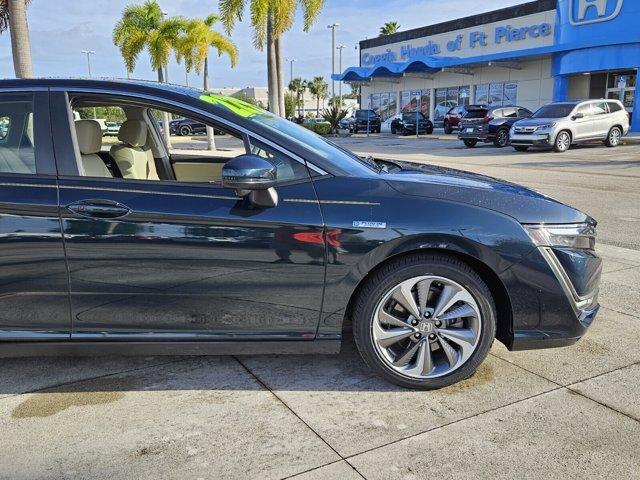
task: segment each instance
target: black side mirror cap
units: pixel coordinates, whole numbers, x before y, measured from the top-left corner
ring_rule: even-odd
[[[225,188],[250,191],[259,190],[267,190],[274,187],[277,182],[277,168],[269,160],[255,155],[245,154],[232,159],[225,163],[222,170],[222,186]]]

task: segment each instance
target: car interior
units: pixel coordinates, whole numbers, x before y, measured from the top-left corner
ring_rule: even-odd
[[[34,148],[33,105],[31,97],[22,101],[13,97],[9,102],[0,102],[0,172],[17,173],[36,173],[36,168]]]
[[[159,124],[163,114],[152,106],[132,102],[108,101],[104,99],[77,97],[70,102],[74,113],[75,133],[80,174],[84,176],[141,180],[219,183],[221,179],[222,167],[228,160],[246,152],[241,134],[215,125],[216,131],[221,131],[238,140],[236,148],[205,151],[206,143],[202,141],[202,147],[199,153],[196,149],[191,151],[170,152],[165,145]],[[124,120],[119,128],[115,144],[114,137],[105,136],[98,120],[90,118],[98,107],[119,107]],[[168,112],[182,116],[180,112]]]

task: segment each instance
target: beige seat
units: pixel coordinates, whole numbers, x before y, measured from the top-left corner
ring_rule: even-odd
[[[124,122],[120,128],[118,138],[122,143],[111,147],[110,153],[116,162],[124,178],[146,180],[159,180],[152,151],[146,147],[147,139],[147,127],[144,121],[131,119]]]
[[[75,122],[76,134],[78,145],[81,155],[81,160],[85,176],[96,177],[112,177],[112,175],[101,158],[96,154],[101,150],[102,142],[102,131],[99,123],[94,120],[87,119],[85,120],[78,120]]]

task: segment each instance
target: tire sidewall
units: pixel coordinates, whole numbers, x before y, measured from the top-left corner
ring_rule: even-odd
[[[620,128],[618,127],[612,127],[608,133],[607,136],[605,143],[607,147],[614,148],[620,145],[622,136],[622,132]],[[619,135],[618,138],[617,143],[615,143],[611,142],[611,137],[614,130],[618,131]]]
[[[507,130],[502,129],[497,132],[494,142],[494,146],[498,148],[503,148],[507,146],[509,142],[509,134]],[[505,135],[505,139],[504,143],[500,143],[499,139],[501,135]]]
[[[571,140],[571,135],[568,131],[564,130],[557,134],[554,144],[554,151],[558,153],[563,153],[567,152],[570,148],[572,139]],[[562,136],[567,135],[569,138],[569,144],[566,149],[562,150],[559,146],[559,141]]]
[[[190,135],[191,132],[189,127],[185,126],[181,126],[178,131],[181,137],[182,136],[186,136]]]
[[[387,380],[403,387],[417,389],[438,389],[471,377],[488,354],[495,336],[496,326],[496,316],[494,303],[488,288],[476,273],[464,264],[448,257],[435,256],[426,261],[416,258],[414,262],[399,262],[392,272],[379,278],[375,274],[371,283],[358,300],[354,313],[354,336],[359,350],[367,365]],[[475,351],[464,365],[446,376],[429,379],[417,379],[403,376],[386,365],[378,353],[373,343],[372,328],[373,316],[380,301],[386,293],[402,281],[423,275],[432,275],[447,278],[465,287],[473,296],[480,310],[482,318],[482,324],[479,342]]]

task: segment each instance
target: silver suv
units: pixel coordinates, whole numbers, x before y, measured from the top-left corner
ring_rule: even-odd
[[[615,147],[619,145],[622,137],[629,132],[629,117],[622,103],[616,100],[589,100],[590,101],[554,103],[542,107],[530,118],[516,122],[510,130],[510,143],[517,151],[525,151],[531,147],[552,147],[555,152],[566,152],[572,144],[595,141],[603,141],[607,147]]]

